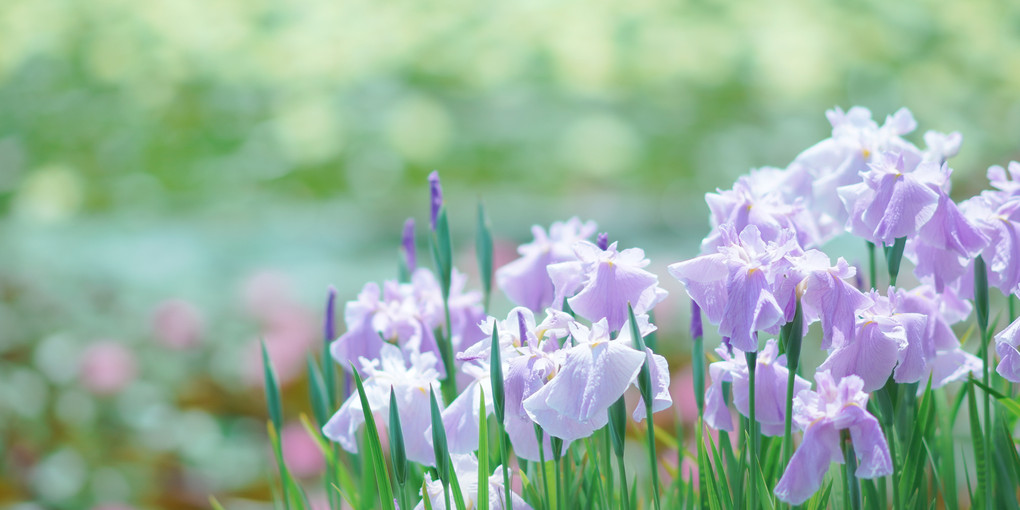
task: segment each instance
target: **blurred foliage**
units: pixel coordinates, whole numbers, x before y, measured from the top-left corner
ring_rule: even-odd
[[[245,358],[254,338],[287,329],[306,343],[327,283],[336,283],[342,300],[352,298],[365,280],[391,274],[400,220],[408,214],[424,217],[426,172],[440,168],[448,192],[454,231],[470,228],[475,195],[486,198],[496,231],[498,261],[506,261],[530,222],[547,223],[574,214],[593,217],[648,250],[660,275],[665,264],[683,257],[676,246],[695,246],[705,226],[701,195],[755,166],[781,166],[830,132],[822,111],[835,106],[867,105],[879,118],[907,105],[925,129],[960,130],[966,141],[955,160],[957,193],[968,194],[984,186],[984,168],[1016,158],[1020,128],[1020,4],[980,0],[966,2],[853,0],[844,2],[594,1],[435,2],[404,0],[5,0],[0,3],[0,440],[0,505],[33,498],[52,508],[86,508],[113,498],[148,508],[203,507],[208,492],[231,494],[240,509],[245,498],[267,500],[262,399],[244,377]],[[114,338],[136,352],[139,378],[117,395],[93,396],[81,388],[77,355],[99,338]],[[162,298],[186,295],[205,316],[204,344],[192,351],[174,352],[155,344],[149,315]],[[298,284],[290,302],[293,322],[252,311],[243,283],[262,267],[282,267]],[[663,331],[683,329],[664,312]],[[303,401],[302,388],[289,388],[292,403]]]
[[[304,200],[338,195],[371,200],[420,182],[427,171],[439,167],[447,179],[469,185],[500,183],[554,194],[580,188],[651,190],[679,179],[715,186],[752,166],[784,164],[828,131],[822,111],[833,106],[867,105],[880,116],[906,105],[931,129],[961,129],[966,139],[958,165],[972,171],[1005,161],[1013,152],[1020,125],[1020,6],[991,1],[898,3],[877,1],[775,3],[647,0],[636,2],[435,2],[347,0],[251,1],[6,0],[0,8],[0,185],[10,209],[31,209],[35,194],[59,194],[64,208],[101,211],[125,208],[188,209],[255,192],[278,198]]]

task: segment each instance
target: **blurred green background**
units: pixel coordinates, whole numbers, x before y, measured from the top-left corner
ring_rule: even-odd
[[[659,275],[666,264],[692,256],[708,224],[702,195],[756,166],[784,166],[799,152],[830,134],[825,109],[865,105],[880,119],[904,105],[921,123],[914,141],[927,129],[962,132],[965,146],[954,162],[956,193],[963,198],[985,186],[984,169],[1017,157],[1020,137],[1020,4],[990,1],[918,2],[514,1],[510,2],[334,0],[3,0],[0,4],[0,446],[0,504],[20,508],[85,508],[119,502],[142,508],[204,508],[206,494],[217,493],[242,509],[248,500],[266,500],[261,393],[244,376],[252,339],[278,333],[304,348],[315,343],[326,285],[336,284],[341,300],[352,299],[363,283],[393,275],[400,224],[408,216],[427,218],[426,174],[440,169],[459,247],[470,247],[476,201],[486,201],[505,262],[533,225],[577,215],[597,221],[624,245],[645,247]],[[93,395],[82,388],[79,353],[102,338],[128,346],[136,358],[135,378],[116,394]],[[171,298],[184,300],[200,314],[200,344],[187,350],[161,348],[157,306]],[[662,280],[674,296],[663,307],[686,307],[675,282]],[[683,330],[683,320],[663,312],[662,329]],[[294,312],[284,320],[266,311],[266,300]],[[470,249],[462,251],[460,266],[474,272]]]

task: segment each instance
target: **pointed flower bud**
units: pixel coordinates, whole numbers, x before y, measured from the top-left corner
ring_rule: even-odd
[[[402,249],[407,267],[409,273],[413,273],[416,268],[415,228],[415,222],[413,218],[408,218],[404,225],[402,239]]]
[[[335,305],[337,293],[336,289],[332,285],[329,286],[324,319],[324,337],[326,344],[330,343],[336,338],[335,317]]]
[[[603,232],[598,234],[597,239],[597,246],[603,251],[607,250],[609,244],[608,239],[608,234]]]
[[[437,220],[440,210],[443,205],[443,201],[442,190],[438,172],[434,170],[429,174],[428,178],[430,186],[430,194],[431,198],[430,203],[431,207],[430,224],[432,230],[435,231],[437,226]]]

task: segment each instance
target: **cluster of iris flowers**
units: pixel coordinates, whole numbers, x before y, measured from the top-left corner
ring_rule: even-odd
[[[961,135],[926,132],[923,150],[903,138],[917,126],[905,108],[878,125],[865,108],[828,111],[833,135],[800,154],[786,169],[762,168],[742,177],[729,189],[707,194],[712,228],[696,257],[668,266],[691,299],[695,398],[699,410],[694,453],[698,475],[678,473],[671,487],[660,487],[655,426],[646,421],[649,468],[647,489],[637,491],[624,466],[625,392],[635,385],[641,398],[631,417],[639,422],[671,405],[669,366],[654,350],[653,309],[667,297],[641,248],[622,249],[594,224],[576,218],[533,229],[534,241],[519,247],[519,258],[493,272],[491,236],[483,208],[479,207],[477,248],[482,290],[467,290],[467,277],[453,267],[451,242],[438,173],[430,174],[431,204],[429,244],[435,270],[418,266],[413,219],[405,225],[399,279],[367,285],[344,309],[345,334],[337,336],[332,321],[335,292],[327,304],[326,351],[321,367],[310,361],[312,405],[318,424],[308,426],[325,450],[334,481],[326,481],[332,506],[403,508],[562,508],[578,506],[565,495],[581,490],[589,507],[773,508],[780,504],[828,506],[834,478],[826,476],[832,462],[845,464],[838,490],[848,508],[926,508],[937,498],[949,509],[960,505],[955,461],[967,462],[950,435],[965,396],[971,418],[976,486],[964,468],[971,505],[1015,507],[1020,464],[1011,431],[1020,409],[1008,383],[1020,381],[1020,320],[995,333],[997,321],[989,322],[989,286],[1001,290],[1011,322],[1015,317],[1014,296],[1020,289],[1020,163],[987,171],[993,189],[958,204],[950,198],[950,159],[960,149]],[[862,239],[868,249],[869,282],[858,267],[820,251],[828,241],[847,233]],[[814,322],[821,322],[819,347],[826,355],[809,380],[800,360],[803,340]],[[979,356],[966,352],[952,327],[974,311]],[[717,327],[722,341],[706,373],[702,316]],[[488,314],[492,278],[515,306],[504,318]],[[283,504],[302,506],[301,491],[281,463]],[[902,258],[913,263],[916,288],[896,287]],[[271,438],[280,410],[268,362]],[[354,467],[377,491],[353,479],[338,447],[361,463]],[[884,250],[889,284],[879,289],[876,248]],[[957,380],[967,382],[950,402],[934,391]],[[351,391],[341,405],[336,389],[337,365]],[[388,432],[389,464],[383,452],[380,432]],[[991,376],[993,337],[999,377]],[[614,488],[612,456],[620,479]]]

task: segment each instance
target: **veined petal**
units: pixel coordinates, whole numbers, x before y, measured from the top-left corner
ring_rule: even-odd
[[[580,345],[568,349],[565,361],[559,371],[550,382],[532,396],[528,400],[544,400],[549,407],[578,421],[586,421],[608,409],[610,405],[620,398],[637,375],[645,358],[644,354],[617,341],[608,341]],[[525,410],[530,406],[526,400]]]
[[[818,490],[831,462],[841,462],[841,453],[839,447],[839,433],[831,423],[823,421],[810,427],[805,431],[803,440],[791,459],[789,465],[775,488],[775,495],[782,501],[795,505],[800,505],[808,499]]]
[[[859,461],[858,467],[855,473],[858,478],[874,478],[892,474],[893,467],[886,439],[876,418],[861,407],[854,405],[850,405],[845,407],[842,413],[846,419],[850,420],[849,430],[855,453]]]
[[[875,391],[883,386],[896,365],[901,345],[906,343],[902,327],[894,327],[889,331],[882,331],[887,328],[876,323],[869,321],[858,326],[855,339],[844,346],[835,349],[823,363],[818,367],[818,371],[830,371],[832,376],[837,380],[852,374],[860,377],[864,382],[864,391]]]
[[[655,413],[669,408],[672,404],[672,399],[669,391],[670,381],[670,377],[669,368],[666,360],[663,356],[652,353],[651,349],[645,348],[646,354],[649,365],[652,385],[652,412]],[[635,420],[639,422],[646,418],[646,412],[643,396],[632,415]]]

